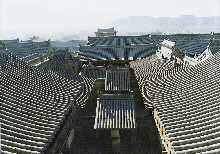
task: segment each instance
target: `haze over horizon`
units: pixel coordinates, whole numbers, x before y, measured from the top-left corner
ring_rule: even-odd
[[[147,17],[154,17],[158,18],[163,17],[167,17],[174,19],[183,15],[190,15],[198,17],[211,17],[216,16],[220,17],[220,1],[216,0],[203,1],[199,0],[186,0],[182,1],[170,0],[163,1],[163,0],[146,1],[142,0],[133,1],[129,0],[125,2],[123,1],[112,0],[112,2],[100,0],[77,0],[73,1],[67,0],[21,0],[17,1],[13,0],[0,0],[0,39],[10,39],[18,37],[25,39],[33,35],[39,36],[43,38],[55,38],[57,39],[65,37],[67,35],[73,36],[73,39],[81,39],[90,34],[92,35],[94,31],[98,28],[115,26],[118,31],[125,32],[129,31],[133,32],[135,30],[142,32],[146,29],[146,32],[156,29],[147,29],[146,22],[142,26],[140,21],[137,21],[138,27],[134,26],[130,28],[133,23],[129,22],[131,17],[146,17],[140,19],[143,20]],[[216,26],[220,23],[212,23]],[[126,28],[126,23],[130,23],[127,27]]]

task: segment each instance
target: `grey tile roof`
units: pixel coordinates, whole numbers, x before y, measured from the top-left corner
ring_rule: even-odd
[[[188,69],[175,75],[175,77],[171,80],[166,80],[165,84],[162,86],[155,87],[155,90],[158,91],[155,95],[153,102],[156,108],[157,113],[164,128],[166,136],[167,136],[173,148],[176,153],[220,153],[220,146],[219,142],[220,138],[220,121],[219,117],[220,109],[220,92],[219,87],[220,65],[219,61],[220,59],[220,55],[218,52],[217,54],[208,59],[204,62],[197,65],[191,69]]]
[[[220,40],[215,40],[210,44],[209,48],[213,55],[220,51]]]
[[[126,91],[130,90],[130,73],[128,69],[121,69],[117,70],[118,69],[114,70],[110,70],[106,71],[106,75],[105,90],[112,90],[116,91],[114,90]]]
[[[136,128],[135,115],[134,99],[131,95],[111,94],[104,94],[100,96],[97,101],[96,114],[95,120],[94,129],[127,129]]]
[[[2,40],[6,48],[15,55],[19,57],[19,58],[23,58],[29,56],[30,56],[38,52],[40,52],[42,54],[46,54],[48,52],[50,45],[48,41],[38,42],[33,42],[29,40],[30,41],[20,42],[17,40]]]
[[[58,75],[52,71],[44,71],[39,68],[32,66],[20,59],[10,53],[11,54],[0,54],[0,104],[1,108],[0,112],[1,130],[1,147],[3,151],[2,153],[20,153],[24,154],[31,153],[31,154],[38,153],[46,153],[46,150],[51,142],[55,140],[55,134],[62,128],[61,126],[74,105],[76,96],[80,95],[81,82],[70,81]]]
[[[199,54],[206,50],[208,46],[209,42],[208,44],[208,40],[207,42],[195,41],[177,41],[176,43],[176,47],[182,51],[184,53]]]

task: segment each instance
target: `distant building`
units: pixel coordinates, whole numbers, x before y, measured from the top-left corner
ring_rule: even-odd
[[[117,33],[114,28],[113,26],[112,28],[102,29],[98,29],[96,33],[95,31],[96,37],[105,37],[112,36],[116,36],[116,32]]]

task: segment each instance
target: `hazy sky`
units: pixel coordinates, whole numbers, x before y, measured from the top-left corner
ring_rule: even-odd
[[[209,16],[220,16],[220,0],[0,0],[0,35],[10,34],[10,36],[25,34],[53,35],[55,33],[62,33],[86,31],[94,32],[99,27],[105,27],[114,26],[110,24],[115,20],[129,16],[145,16],[162,17],[160,16],[174,17],[182,15]]]

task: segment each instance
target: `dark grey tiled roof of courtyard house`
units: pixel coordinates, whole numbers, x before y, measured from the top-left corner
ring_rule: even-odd
[[[106,71],[106,75],[105,90],[112,90],[116,91],[114,90],[125,91],[129,91],[130,89],[130,73],[128,69],[118,69],[120,70],[114,69],[116,70],[112,70]]]
[[[182,51],[184,53],[199,54],[206,50],[208,46],[209,42],[208,44],[208,40],[207,42],[193,41],[182,41],[178,42],[177,40],[176,45],[176,47]]]
[[[130,95],[114,94],[104,94],[99,97],[97,101],[96,114],[95,120],[94,129],[129,129],[134,128],[136,127],[135,116],[134,98]]]

